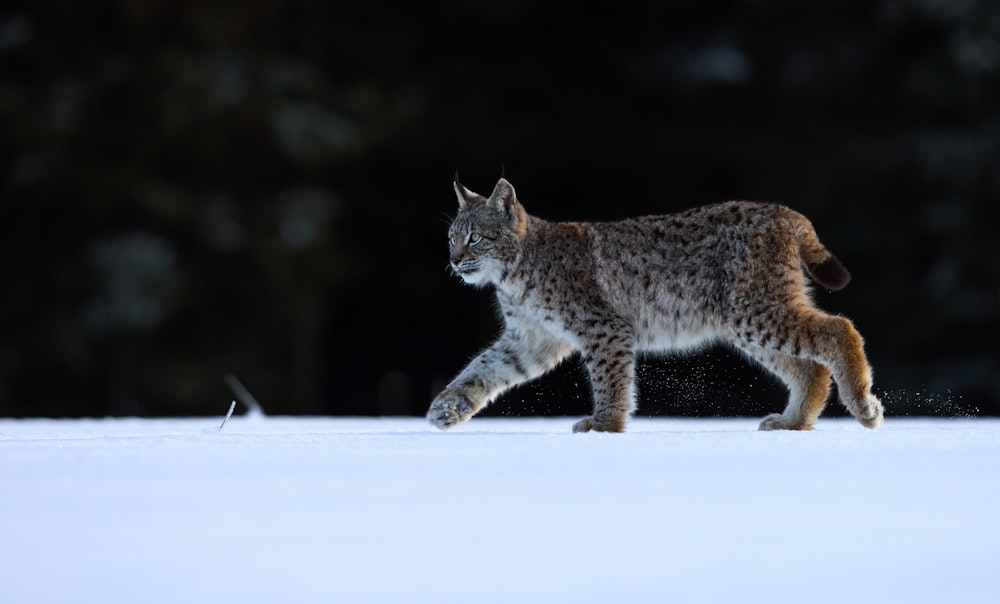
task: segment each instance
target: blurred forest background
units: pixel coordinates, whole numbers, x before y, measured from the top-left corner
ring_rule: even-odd
[[[236,374],[272,414],[423,414],[436,391],[498,332],[490,292],[469,289],[447,273],[446,218],[456,209],[450,181],[456,168],[472,189],[489,193],[503,165],[528,211],[545,218],[601,220],[672,211],[733,198],[783,202],[812,218],[823,240],[851,269],[855,281],[843,292],[815,294],[822,308],[852,317],[863,334],[889,414],[1000,414],[1000,243],[1000,5],[993,0],[711,1],[582,3],[514,0],[393,2],[131,0],[82,2],[43,0],[7,3],[0,13],[0,241],[3,261],[0,302],[0,416],[223,414],[232,398],[222,376]],[[731,353],[715,349],[682,358],[650,359],[640,370],[640,414],[759,415],[784,407],[782,387]],[[511,393],[491,409],[493,413],[587,413],[590,403],[585,374],[578,362],[568,362],[552,376]]]

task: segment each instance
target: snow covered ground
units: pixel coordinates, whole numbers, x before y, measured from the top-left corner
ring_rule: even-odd
[[[812,433],[757,433],[755,420],[637,419],[626,435],[570,434],[573,419],[478,419],[445,434],[418,419],[234,418],[219,432],[219,419],[149,420],[1,420],[0,429],[0,603],[383,602],[417,603],[612,602],[865,602],[1000,602],[1000,420],[888,419],[883,429],[871,433],[850,420],[822,419]]]

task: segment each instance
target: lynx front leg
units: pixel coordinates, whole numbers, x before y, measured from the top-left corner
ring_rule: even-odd
[[[585,363],[590,375],[594,401],[594,414],[578,422],[573,427],[573,432],[586,432],[591,430],[609,432],[624,432],[628,418],[635,408],[634,367],[634,354],[626,340],[620,337],[612,337],[607,346],[590,351],[585,356]]]
[[[497,341],[474,359],[469,364],[433,401],[427,414],[428,420],[440,429],[448,429],[469,419],[506,390],[539,376],[553,368],[571,352],[570,345],[539,333],[523,334],[509,328]]]

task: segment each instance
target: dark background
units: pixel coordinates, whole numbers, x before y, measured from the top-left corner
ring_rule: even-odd
[[[447,216],[456,209],[450,181],[456,168],[470,188],[489,193],[503,165],[528,211],[545,218],[598,220],[672,211],[733,198],[783,202],[810,216],[825,243],[851,269],[855,280],[843,293],[815,295],[822,308],[852,317],[863,334],[888,414],[1000,414],[1000,273],[997,208],[1000,191],[1000,6],[990,1],[893,0],[846,2],[691,1],[654,3],[249,1],[232,3],[140,0],[128,2],[33,1],[0,14],[0,233],[3,267],[0,313],[0,416],[222,414],[232,397],[222,376],[235,373],[272,414],[422,414],[436,391],[498,331],[490,293],[464,287],[445,271]],[[713,349],[691,357],[651,360],[640,368],[640,414],[757,415],[783,408],[782,388],[729,352]],[[585,413],[590,401],[584,371],[572,360],[550,377],[511,393],[492,408],[493,413]]]

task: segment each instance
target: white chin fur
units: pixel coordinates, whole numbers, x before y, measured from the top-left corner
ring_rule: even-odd
[[[486,272],[481,270],[477,271],[465,273],[460,273],[460,277],[466,284],[475,285],[479,285],[483,283],[486,278]]]

